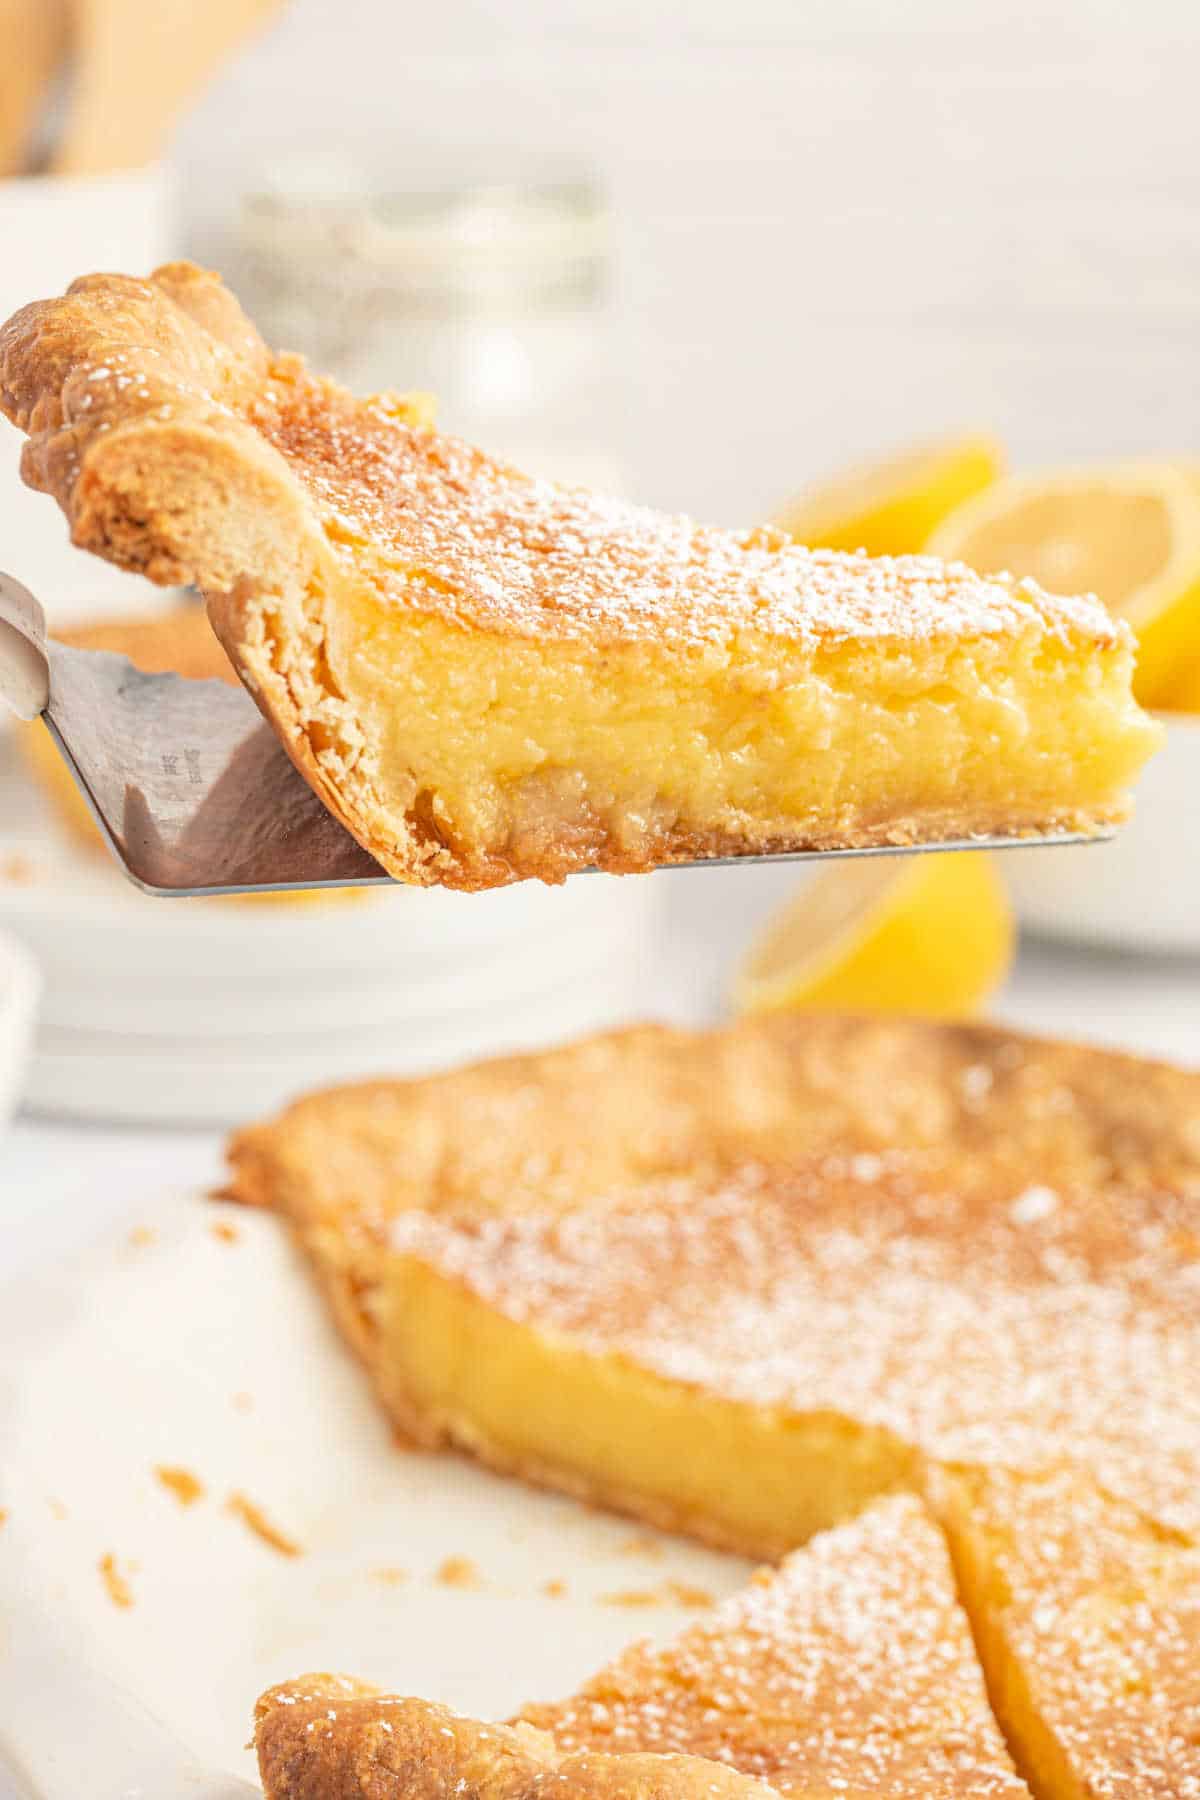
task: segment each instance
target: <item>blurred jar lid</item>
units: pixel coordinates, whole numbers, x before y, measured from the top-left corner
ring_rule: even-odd
[[[601,296],[611,249],[610,215],[598,182],[585,171],[517,168],[511,171],[460,170],[402,187],[380,180],[350,156],[326,152],[282,161],[267,168],[258,184],[242,198],[238,245],[256,275],[333,285],[386,288],[396,301],[420,308],[520,300],[526,304],[581,304]]]

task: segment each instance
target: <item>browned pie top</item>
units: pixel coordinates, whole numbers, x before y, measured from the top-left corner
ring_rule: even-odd
[[[785,1794],[880,1794],[892,1800],[936,1800],[940,1795],[1019,1796],[1028,1792],[1016,1775],[989,1709],[966,1617],[958,1604],[943,1537],[917,1498],[905,1496],[879,1502],[851,1524],[819,1535],[775,1572],[762,1571],[745,1590],[661,1651],[639,1643],[566,1701],[523,1708],[520,1718],[552,1735],[560,1751],[693,1752],[758,1776]]]
[[[1086,1783],[1087,1800],[1200,1800],[1200,1548],[1179,1541],[1072,1470],[1053,1470],[1029,1480],[1006,1470],[961,1471],[943,1485],[938,1504],[956,1537],[962,1532],[984,1576],[977,1594],[968,1583],[968,1604],[987,1615],[986,1629],[1020,1668],[1028,1700]],[[1020,1689],[1007,1703],[1017,1709]]]
[[[272,355],[217,277],[174,263],[144,281],[110,274],[84,277],[65,297],[28,306],[0,331],[0,406],[30,437],[23,467],[27,482],[58,497],[78,543],[156,578],[228,591],[241,577],[268,592],[327,559],[395,604],[523,636],[653,640],[722,662],[739,634],[752,630],[816,645],[856,638],[914,640],[1031,632],[1110,645],[1129,636],[1094,600],[1052,600],[1032,583],[990,578],[928,558],[877,559],[803,550],[775,530],[732,533],[530,478],[424,425],[394,395],[362,400],[313,375],[294,357]]]
[[[740,1594],[661,1652],[638,1644],[566,1701],[527,1707],[510,1726],[481,1725],[441,1708],[331,1676],[307,1677],[264,1695],[258,1706],[256,1737],[268,1800],[392,1800],[397,1793],[435,1800],[528,1800],[544,1792],[640,1800],[761,1800],[772,1791],[799,1796],[887,1796],[889,1800],[1019,1800],[1029,1792],[1017,1776],[992,1716],[941,1536],[918,1499],[899,1496],[876,1504],[856,1521],[818,1537],[776,1572],[764,1571]]]
[[[369,1082],[316,1093],[232,1139],[233,1192],[242,1200],[278,1205],[306,1223],[327,1222],[355,1237],[382,1237],[389,1220],[406,1211],[509,1215],[616,1202],[649,1179],[684,1173],[697,1177],[756,1159],[777,1162],[832,1153],[905,1149],[919,1168],[1003,1200],[1035,1183],[1055,1188],[1159,1188],[1200,1197],[1200,1074],[1137,1058],[990,1027],[804,1014],[770,1017],[702,1033],[648,1025],[615,1031],[551,1051],[495,1059],[424,1079]]]

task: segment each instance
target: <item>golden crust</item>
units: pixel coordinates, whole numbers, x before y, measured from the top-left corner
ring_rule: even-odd
[[[799,1013],[746,1020],[714,1030],[692,1031],[641,1023],[547,1051],[499,1058],[422,1079],[364,1082],[314,1093],[292,1104],[274,1121],[243,1129],[230,1139],[231,1192],[242,1201],[278,1207],[302,1230],[333,1227],[364,1243],[377,1244],[394,1216],[414,1209],[464,1216],[553,1210],[632,1190],[646,1179],[725,1168],[748,1159],[902,1148],[956,1180],[1018,1190],[1034,1178],[1051,1186],[1156,1188],[1200,1192],[1200,1074],[1150,1060],[984,1025]]]
[[[529,1728],[486,1725],[429,1702],[385,1694],[361,1682],[334,1675],[310,1675],[267,1691],[257,1703],[255,1739],[266,1800],[431,1800],[576,1800],[770,1800],[762,1783],[693,1756],[608,1756],[583,1752],[560,1756],[552,1740]]]
[[[472,1413],[444,1414],[404,1389],[399,1324],[428,1345],[419,1289],[396,1271],[418,1271],[553,1353],[538,1375],[572,1418],[602,1387],[574,1392],[571,1357],[648,1376],[706,1404],[692,1421],[722,1444],[719,1402],[802,1429],[800,1481],[828,1485],[831,1516],[845,1517],[888,1485],[916,1490],[876,1500],[662,1652],[636,1646],[567,1701],[527,1706],[519,1717],[560,1772],[578,1752],[604,1753],[606,1778],[622,1784],[621,1757],[685,1752],[722,1759],[789,1795],[1022,1793],[983,1704],[980,1675],[926,1503],[947,1534],[994,1710],[1021,1772],[1045,1800],[1180,1800],[1198,1780],[1200,1365],[1200,1074],[984,1027],[812,1017],[755,1021],[703,1035],[647,1026],[418,1082],[374,1083],[313,1096],[232,1142],[235,1195],[288,1216],[395,1418],[426,1442],[450,1441],[509,1471],[740,1549],[784,1551],[786,1542],[738,1535],[688,1502],[571,1460],[511,1450]],[[416,1702],[365,1701],[364,1710],[315,1726],[267,1800],[383,1794],[370,1754],[387,1708]],[[606,1415],[618,1470],[655,1415],[634,1418],[625,1444],[621,1407],[645,1392],[622,1387]],[[672,1777],[670,1795],[700,1800],[704,1763]],[[510,1388],[531,1365],[483,1358]],[[866,1471],[866,1485],[838,1487],[837,1458]],[[453,1340],[451,1357],[474,1358],[470,1332]]]
[[[330,811],[401,879],[437,880],[445,857],[414,840],[412,862],[378,839],[316,747],[328,738],[338,699],[322,691],[317,671],[299,666],[313,629],[300,617],[304,603],[337,582],[336,570],[314,501],[265,428],[265,417],[293,393],[300,411],[318,411],[323,397],[349,408],[350,398],[308,376],[296,358],[274,358],[219,278],[186,263],[165,265],[147,280],[97,274],[74,282],[64,299],[30,304],[0,330],[0,410],[29,435],[21,466],[27,485],[53,495],[68,518],[73,543],[162,584],[198,584],[207,596],[212,623],[232,662],[299,769]],[[267,605],[286,602],[293,612],[295,665],[281,670],[269,635]],[[402,421],[420,412],[395,399],[388,415]]]
[[[1180,1360],[1200,1352],[1193,1283],[1200,1187],[1200,1077],[1163,1065],[978,1026],[805,1017],[754,1021],[705,1035],[643,1027],[417,1082],[373,1083],[314,1096],[231,1141],[232,1194],[282,1211],[311,1259],[339,1320],[404,1432],[426,1443],[453,1441],[504,1469],[758,1555],[787,1548],[786,1542],[732,1537],[727,1523],[540,1453],[519,1454],[478,1425],[430,1410],[396,1373],[391,1317],[399,1275],[418,1265],[489,1312],[592,1358],[611,1357],[733,1403],[845,1415],[901,1475],[915,1457],[1053,1460],[1073,1425],[1094,1466],[1153,1511],[1200,1527],[1194,1475],[1200,1444],[1199,1395],[1179,1380]]]
[[[919,640],[1027,639],[1125,655],[1130,633],[1093,602],[1052,599],[1033,587],[922,559],[877,560],[803,551],[779,532],[725,533],[533,480],[423,426],[421,409],[389,395],[359,401],[290,357],[273,355],[216,276],[173,263],[144,281],[102,274],[78,280],[64,298],[27,306],[0,333],[0,406],[28,435],[24,479],[59,500],[77,544],[161,582],[197,582],[230,658],[321,801],[401,880],[478,889],[533,874],[552,881],[592,862],[619,872],[725,853],[908,842],[987,831],[1089,830],[1124,816],[1124,801],[1040,808],[1045,817],[1011,816],[1012,806],[879,821],[868,816],[780,837],[736,815],[709,830],[683,820],[625,833],[591,814],[555,829],[517,827],[501,846],[454,832],[431,794],[395,795],[329,656],[331,628],[345,594],[497,637],[667,646],[680,667],[733,670],[740,638],[752,633],[818,649],[852,640],[904,648]]]
[[[1200,1793],[1200,1549],[1157,1527],[1125,1503],[1105,1495],[1075,1469],[1055,1469],[1035,1478],[1000,1469],[941,1470],[930,1491],[946,1529],[1000,1723],[1023,1766],[1040,1770],[1044,1789],[1052,1795],[1085,1795],[1090,1800],[1177,1800]]]
[[[777,1571],[762,1571],[744,1591],[662,1650],[638,1643],[566,1701],[527,1706],[509,1726],[476,1726],[441,1708],[389,1696],[331,1677],[308,1677],[259,1701],[257,1738],[267,1800],[351,1800],[396,1791],[382,1784],[383,1771],[404,1776],[404,1792],[476,1793],[484,1800],[540,1792],[550,1777],[566,1791],[640,1792],[644,1783],[679,1800],[707,1800],[713,1793],[753,1793],[881,1795],[891,1800],[1018,1800],[1026,1794],[993,1720],[941,1536],[918,1499],[903,1497],[882,1502],[852,1523],[821,1536]]]
[[[187,264],[164,265],[148,282],[110,274],[80,278],[61,300],[35,303],[17,312],[0,333],[0,407],[28,436],[21,471],[28,485],[53,495],[68,518],[73,542],[162,584],[231,588],[261,548],[275,561],[284,553],[277,515],[274,538],[255,546],[253,503],[291,505],[291,524],[303,524],[282,458],[273,455],[244,417],[270,364],[267,349],[221,282]]]

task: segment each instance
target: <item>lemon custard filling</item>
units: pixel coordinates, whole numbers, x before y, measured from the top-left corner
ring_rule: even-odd
[[[655,859],[681,834],[698,846],[909,842],[923,835],[1019,834],[1031,825],[1069,828],[1120,817],[1126,789],[1158,734],[1128,697],[1132,654],[1121,642],[1083,666],[1070,647],[1037,633],[957,645],[804,646],[745,634],[734,666],[718,655],[685,657],[646,643],[618,643],[596,661],[573,644],[511,635],[490,641],[433,618],[395,608],[364,625],[335,614],[326,649],[332,681],[352,692],[363,743],[359,765],[402,814],[426,796],[441,834],[452,844],[520,858],[523,840],[551,830],[567,833],[567,853]]]

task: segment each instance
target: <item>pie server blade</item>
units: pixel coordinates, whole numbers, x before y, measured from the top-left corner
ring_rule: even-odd
[[[122,655],[68,647],[47,638],[43,608],[20,582],[0,572],[0,695],[23,720],[43,719],[113,854],[133,884],[156,896],[174,897],[382,884],[391,878],[327,810],[298,773],[247,693],[216,680],[195,681],[168,674],[142,674]],[[708,859],[686,866],[697,868],[955,850],[991,850],[1100,842],[1110,833],[1013,838],[985,837],[902,846]]]

